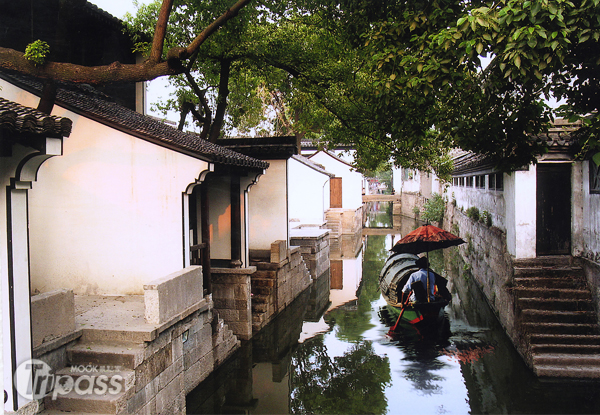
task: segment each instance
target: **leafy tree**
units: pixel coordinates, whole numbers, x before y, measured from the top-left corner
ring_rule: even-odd
[[[534,160],[535,155],[545,151],[544,145],[531,139],[531,135],[544,131],[553,114],[542,101],[552,95],[567,102],[560,113],[584,119],[583,137],[589,147],[597,147],[598,109],[598,40],[600,36],[599,5],[597,0],[532,0],[470,1],[435,0],[431,2],[409,1],[406,7],[383,22],[367,37],[378,70],[380,95],[384,102],[398,100],[412,103],[415,107],[409,122],[399,118],[394,128],[401,129],[408,125],[421,125],[417,135],[424,136],[426,128],[434,124],[439,140],[491,156],[500,165],[506,168],[524,165]],[[480,58],[487,55],[493,58],[491,63],[483,70]]]
[[[221,3],[222,9],[207,25],[199,27],[197,31],[190,33],[190,42],[183,47],[173,48],[164,51],[166,33],[177,29],[168,25],[175,0],[163,0],[158,12],[148,58],[143,62],[135,64],[123,64],[116,62],[109,65],[91,67],[64,62],[55,62],[47,61],[42,65],[38,65],[27,58],[24,53],[11,49],[0,47],[0,68],[13,70],[41,78],[97,85],[113,83],[147,81],[163,76],[184,73],[184,62],[198,53],[200,47],[226,23],[237,15],[252,0],[239,0],[229,7]]]
[[[379,356],[375,353],[370,342],[354,345],[341,356],[332,358],[328,354],[322,337],[317,337],[300,345],[293,357],[291,380],[292,387],[290,407],[292,413],[328,413],[333,414],[350,413],[357,414],[361,413],[380,414],[386,413],[387,403],[384,391],[386,386],[390,385],[391,378],[388,358]]]
[[[566,102],[560,114],[582,120],[581,141],[583,150],[597,149],[598,113],[599,0],[501,0],[497,1],[423,0],[350,0],[240,1],[164,0],[141,10],[129,23],[152,37],[152,42],[140,45],[149,55],[145,62],[130,65],[116,64],[93,68],[38,60],[37,65],[17,51],[0,48],[0,66],[41,77],[94,84],[141,81],[167,75],[179,75],[173,82],[181,86],[174,101],[161,104],[166,108],[178,107],[185,114],[193,113],[204,137],[214,140],[226,129],[245,131],[258,128],[259,134],[294,134],[319,140],[323,145],[350,144],[356,149],[356,165],[360,170],[373,169],[392,158],[396,165],[447,174],[451,165],[446,150],[456,146],[488,155],[505,169],[530,163],[546,146],[530,137],[544,131],[554,114],[543,101],[551,95]],[[484,69],[480,57],[491,56],[492,62]]]

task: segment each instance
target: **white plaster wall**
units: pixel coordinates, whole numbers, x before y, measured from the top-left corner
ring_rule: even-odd
[[[259,182],[250,188],[248,195],[249,211],[249,249],[270,249],[272,243],[278,240],[284,240],[289,244],[287,193],[287,160],[267,160],[270,164],[265,174],[261,176]]]
[[[351,166],[337,159],[326,153],[321,151],[310,158],[313,162],[323,165],[328,172],[335,174],[336,177],[342,177],[342,204],[344,209],[351,209],[356,210],[362,206],[362,174],[356,171],[353,171]]]
[[[396,194],[400,194],[402,190],[402,179],[401,170],[403,169],[393,166],[392,167],[392,186],[395,193]]]
[[[206,162],[168,150],[120,132],[56,106],[52,114],[69,118],[74,122],[71,136],[64,139],[63,156],[54,157],[43,164],[29,194],[30,246],[32,291],[44,292],[59,288],[70,288],[77,294],[141,294],[144,283],[179,270],[183,267],[183,219],[182,192],[209,166]],[[38,99],[5,83],[2,87],[2,96],[25,105],[36,107]]]
[[[329,184],[329,176],[319,172],[308,166],[292,158],[288,161],[289,171],[289,192],[288,196],[289,206],[289,219],[293,226],[304,224],[321,224],[324,220],[324,215],[329,206],[330,189]]]
[[[589,161],[585,161],[582,166],[583,196],[582,236],[583,242],[582,250],[584,256],[596,262],[600,261],[600,194],[590,194],[589,189]]]
[[[209,203],[209,221],[210,247],[210,255],[212,259],[231,259],[231,210],[230,181],[229,177],[218,176],[212,177],[207,177],[207,183],[209,183],[208,195]]]
[[[504,192],[506,207],[506,231],[507,247],[510,254],[517,258],[536,258],[536,165],[531,165],[528,171],[518,171],[514,172],[509,175],[504,174]]]
[[[399,171],[400,183],[399,188],[401,192],[412,193],[419,193],[421,190],[421,174],[417,171],[411,169],[412,173],[411,177],[406,180],[403,180],[403,176],[402,171],[408,169],[401,168]]]
[[[456,200],[456,206],[463,209],[464,211],[473,206],[477,207],[480,213],[486,211],[490,213],[492,217],[492,225],[497,227],[505,231],[507,226],[506,221],[506,209],[505,196],[507,191],[507,187],[506,183],[509,176],[504,174],[504,191],[489,190],[486,181],[486,189],[478,189],[473,186],[469,187],[451,185],[447,191],[449,201]]]
[[[362,264],[363,256],[361,250],[356,258],[346,259],[342,259],[343,285],[343,289],[330,289],[330,304],[328,311],[339,307],[344,304],[357,299],[356,295],[362,278]]]

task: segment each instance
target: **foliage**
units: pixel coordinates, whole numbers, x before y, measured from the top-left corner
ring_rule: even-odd
[[[377,82],[370,55],[364,47],[364,36],[370,29],[373,22],[380,22],[400,6],[401,2],[374,1],[368,2],[361,0],[349,2],[297,0],[288,2],[264,1],[258,5],[246,7],[235,20],[230,22],[204,44],[197,58],[185,64],[189,74],[172,77],[171,82],[178,90],[169,100],[157,104],[156,109],[181,111],[189,129],[196,125],[204,136],[213,139],[219,135],[293,135],[315,139],[325,148],[348,143],[356,150],[355,167],[359,170],[376,169],[393,158],[394,164],[427,171],[435,170],[441,176],[447,177],[452,167],[447,154],[448,143],[438,141],[434,134],[426,131],[426,139],[411,141],[406,137],[413,134],[412,129],[395,132],[390,129],[397,114],[392,105],[383,111],[378,104],[380,97],[373,87]],[[166,34],[167,49],[188,44],[191,34],[211,19],[228,2],[218,1],[187,0],[176,3],[170,18],[171,30]],[[157,3],[141,7],[137,15],[128,17],[130,32],[150,35],[154,29],[159,7]],[[193,124],[186,119],[190,106],[196,110]],[[223,69],[225,62],[231,66],[225,80]],[[150,46],[140,41],[139,48]]]
[[[388,357],[377,356],[370,341],[354,345],[342,355],[333,358],[329,356],[321,336],[300,345],[294,356],[292,365],[294,369],[291,375],[291,400],[290,405],[291,413],[325,413],[332,414],[359,413],[382,414],[386,413],[387,403],[384,392],[385,387],[390,385],[391,377]]]
[[[49,44],[39,39],[27,45],[25,52],[24,57],[31,62],[36,66],[40,66],[44,64],[47,57],[50,51]]]
[[[431,222],[442,222],[444,217],[445,211],[445,201],[441,194],[433,193],[431,198],[425,202],[423,212],[422,219]]]
[[[584,117],[585,127],[581,132],[589,148],[597,148],[598,110],[598,67],[600,24],[599,0],[570,1],[566,0],[532,0],[470,1],[435,0],[430,2],[410,1],[394,15],[377,25],[367,38],[376,65],[382,108],[395,101],[409,102],[407,116],[396,119],[396,130],[414,126],[415,134],[422,137],[427,126],[435,125],[438,140],[490,156],[500,167],[507,169],[534,161],[534,155],[545,152],[545,146],[529,137],[544,131],[553,114],[543,100],[552,95],[567,102],[560,113],[573,117]],[[484,71],[480,58],[487,55],[493,59]]]
[[[487,227],[491,227],[492,225],[492,215],[486,210],[484,210],[481,215],[481,220]]]
[[[467,217],[468,217],[474,221],[479,221],[480,217],[480,213],[478,208],[474,206],[470,206],[466,211],[466,213]]]
[[[415,218],[418,218],[421,213],[421,211],[419,207],[418,206],[414,206],[412,210],[413,214],[414,214]]]
[[[446,178],[451,164],[446,152],[454,146],[486,155],[503,171],[526,165],[547,150],[545,143],[531,138],[545,131],[551,118],[558,114],[583,123],[577,134],[581,156],[598,153],[600,65],[600,0],[472,0],[373,0],[297,0],[289,1],[177,0],[173,5],[164,40],[155,28],[161,10],[159,2],[141,6],[137,15],[127,20],[132,33],[140,33],[137,50],[151,50],[150,59],[131,68],[120,64],[89,70],[61,65],[43,65],[44,50],[36,49],[28,53],[37,66],[34,75],[92,83],[148,80],[160,75],[179,74],[171,80],[177,88],[176,94],[157,108],[181,110],[183,127],[190,112],[203,136],[213,140],[224,132],[263,135],[292,135],[317,139],[322,145],[351,144],[356,150],[355,166],[362,171],[375,168],[391,159],[396,166],[435,172]],[[0,66],[32,72],[20,54],[4,49],[0,51]],[[203,42],[194,42],[228,7],[236,10],[205,35]],[[551,95],[566,103],[556,113],[544,103]],[[488,66],[482,64],[481,57],[492,59]],[[152,47],[147,40],[157,33]]]

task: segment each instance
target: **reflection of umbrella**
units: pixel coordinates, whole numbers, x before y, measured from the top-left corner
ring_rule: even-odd
[[[459,245],[465,243],[461,238],[435,226],[429,224],[420,227],[411,232],[406,235],[395,244],[391,250],[397,253],[406,253],[417,254]]]

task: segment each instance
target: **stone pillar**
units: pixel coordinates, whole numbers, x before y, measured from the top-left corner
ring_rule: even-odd
[[[256,266],[245,268],[215,268],[211,269],[214,307],[218,314],[238,338],[245,340],[251,339],[252,333],[251,292],[251,274],[256,273]]]
[[[524,258],[536,258],[536,166],[532,165],[528,170],[516,171],[510,174],[504,176],[506,209],[506,232],[507,246],[509,253],[517,259]]]

